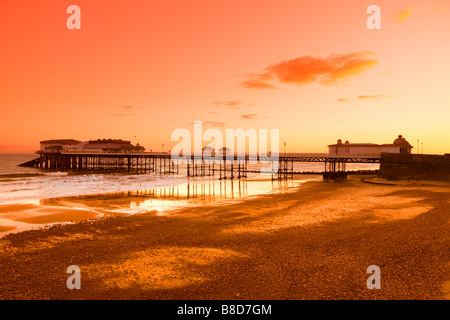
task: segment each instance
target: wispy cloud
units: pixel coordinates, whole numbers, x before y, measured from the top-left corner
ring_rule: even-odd
[[[255,89],[272,89],[277,87],[266,80],[258,79],[258,75],[252,75],[250,76],[255,77],[255,79],[250,79],[242,82],[241,85],[246,88]]]
[[[225,122],[211,121],[207,121],[203,123],[205,126],[218,127],[224,127],[226,123]]]
[[[129,105],[124,106],[120,107],[120,112],[114,113],[113,116],[122,117],[130,116],[134,116],[135,114],[135,113],[130,111],[133,109],[134,110],[140,109],[139,110],[143,108],[139,107],[136,107]]]
[[[248,75],[248,79],[241,83],[242,87],[254,89],[261,89],[274,88],[276,83],[281,83],[299,85],[307,85],[315,82],[323,84],[330,84],[351,78],[359,74],[376,65],[379,61],[369,58],[375,53],[369,52],[356,52],[342,55],[334,55],[324,58],[320,58],[309,56],[305,56],[271,65],[265,68],[263,72],[250,74]]]
[[[224,127],[226,123],[225,122],[213,121],[203,121],[202,124],[202,126],[217,127]],[[190,124],[194,124],[194,122],[190,122]]]
[[[239,109],[242,104],[242,102],[238,100],[231,100],[229,101],[217,101],[213,102],[213,104],[219,107],[224,107],[228,109]]]
[[[127,113],[125,110],[137,109],[135,107],[131,106],[122,106],[124,107],[120,107],[121,111],[116,113],[113,113],[113,116],[117,117],[121,117],[134,116],[134,113],[129,111]],[[138,109],[140,109],[139,107]],[[122,112],[123,111],[125,112]]]
[[[376,94],[372,95],[360,95],[355,98],[358,99],[362,100],[366,99],[370,99],[385,98],[391,98],[391,96],[389,95],[385,95]],[[340,102],[348,102],[352,100],[353,99],[345,98],[338,98],[337,101]]]
[[[359,99],[373,99],[385,97],[385,98],[389,98],[392,96],[386,95],[381,95],[377,94],[375,95],[361,95],[356,98]]]
[[[396,21],[400,23],[405,21],[408,17],[409,18],[412,13],[412,9],[410,8],[405,8],[407,9],[397,11],[394,13],[394,17]]]
[[[242,117],[240,118],[247,119],[256,119],[257,115],[258,114],[244,114],[240,116]]]

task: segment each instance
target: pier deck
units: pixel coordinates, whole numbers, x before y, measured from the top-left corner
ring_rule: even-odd
[[[338,156],[322,153],[285,153],[263,156],[252,154],[238,154],[216,157],[211,157],[193,154],[183,159],[172,159],[172,155],[168,152],[112,153],[66,152],[38,152],[40,157],[20,165],[25,166],[54,170],[84,172],[110,172],[145,173],[174,174],[179,172],[181,163],[185,163],[187,176],[214,176],[218,174],[220,179],[246,178],[249,171],[248,164],[262,163],[267,167],[273,178],[281,179],[294,176],[294,162],[319,162],[324,163],[324,179],[335,179],[346,178],[346,163],[380,163],[380,156]]]

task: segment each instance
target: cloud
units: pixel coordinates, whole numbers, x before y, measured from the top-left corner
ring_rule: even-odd
[[[244,88],[258,89],[275,88],[274,82],[298,85],[306,85],[314,83],[330,84],[348,79],[359,74],[376,65],[378,61],[368,57],[374,53],[368,52],[356,52],[354,53],[339,55],[332,55],[326,58],[318,58],[310,56],[304,56],[294,59],[285,61],[266,67],[262,73],[252,74],[247,75],[248,79],[241,83]]]
[[[373,99],[378,98],[383,96],[380,95],[361,95],[356,98],[358,99]]]
[[[405,8],[407,9],[397,11],[394,13],[394,17],[396,21],[400,23],[405,21],[411,14],[412,13],[412,9],[410,8]]]
[[[377,94],[373,95],[360,95],[355,98],[358,99],[371,99],[382,98],[382,97],[386,98],[390,98],[392,96],[388,95],[384,95]],[[338,98],[337,101],[340,102],[346,102],[351,101],[351,99],[345,98]]]
[[[213,104],[219,107],[225,107],[228,109],[239,109],[242,102],[238,100],[234,100],[230,101],[217,101],[213,102]]]
[[[203,126],[218,127],[224,127],[226,123],[225,122],[211,121],[203,121],[202,124]],[[190,124],[194,124],[194,122],[190,122]]]
[[[125,113],[120,112],[118,113],[114,113],[113,116],[123,117],[128,116],[133,116],[136,114],[134,113],[129,111]],[[141,107],[137,107],[137,108],[130,105],[127,105],[122,107],[120,108],[122,109],[129,110],[134,109],[142,109]],[[120,110],[122,111],[124,110]]]
[[[269,72],[263,72],[265,73],[255,74],[254,73],[248,75],[249,79],[241,83],[242,86],[246,88],[257,89],[269,89],[277,87],[269,82],[275,80],[274,75]]]
[[[376,94],[378,95],[361,95],[356,98],[359,99],[374,99],[384,97],[388,98],[392,96],[386,95],[382,95]]]
[[[240,118],[247,119],[256,119],[257,115],[258,114],[245,114],[240,116],[242,117]]]
[[[203,125],[207,126],[216,127],[223,127],[225,126],[225,122],[211,121],[206,121],[202,123],[204,124]]]
[[[234,107],[242,104],[241,101],[236,100],[234,101],[226,101],[225,104],[227,107]]]
[[[242,87],[253,89],[272,89],[277,87],[266,80],[256,79],[248,79],[250,80],[243,81],[241,84]],[[257,76],[253,75],[251,76],[257,78]]]

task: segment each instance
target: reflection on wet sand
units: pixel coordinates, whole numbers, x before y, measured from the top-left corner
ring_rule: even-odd
[[[184,207],[200,205],[209,205],[229,203],[241,200],[246,197],[272,193],[283,193],[293,191],[295,187],[306,180],[248,180],[217,180],[211,179],[205,180],[193,179],[192,181],[174,186],[156,189],[132,191],[128,192],[91,195],[46,199],[40,201],[40,205],[51,206],[63,206],[83,208],[93,208],[101,210],[105,215],[126,214],[133,214],[154,211],[156,210],[160,215],[167,211]]]
[[[292,192],[303,182],[318,178],[316,177],[303,177],[305,180],[280,180],[260,179],[234,180],[200,179],[196,178],[177,185],[168,187],[117,193],[105,193],[101,194],[54,198],[38,200],[32,203],[0,205],[0,237],[12,232],[19,232],[54,224],[71,223],[104,217],[139,214],[144,213],[153,213],[157,215],[177,215],[176,210],[190,207],[203,206],[221,206],[243,201],[245,198],[267,194]]]

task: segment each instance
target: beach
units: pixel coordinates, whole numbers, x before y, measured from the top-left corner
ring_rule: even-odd
[[[155,210],[137,214],[108,214],[108,208],[98,205],[103,201],[83,201],[77,199],[61,200],[50,215],[71,216],[71,222],[7,235],[0,239],[0,299],[272,299],[277,300],[322,299],[450,299],[450,234],[449,230],[450,188],[447,184],[427,182],[365,183],[356,175],[345,181],[337,182],[311,181],[298,185],[293,192],[281,192],[250,197],[223,205],[202,202],[185,207],[173,207],[163,212]],[[81,290],[69,290],[66,285],[67,268],[72,265],[80,266],[81,273]],[[366,271],[371,264],[381,268],[381,290],[368,290],[366,283],[370,275]],[[22,221],[31,222],[26,210],[40,210],[29,206],[20,208]],[[124,205],[112,199],[108,204]]]

